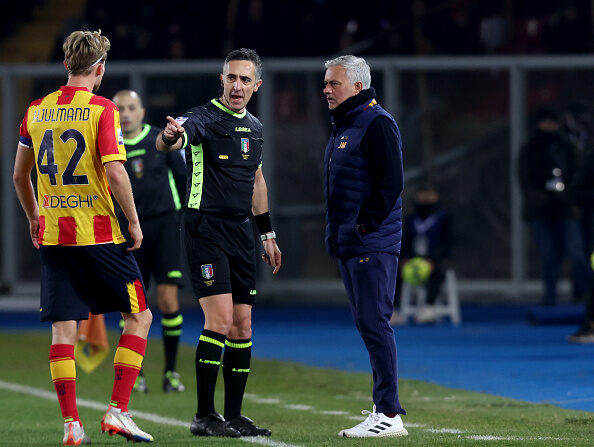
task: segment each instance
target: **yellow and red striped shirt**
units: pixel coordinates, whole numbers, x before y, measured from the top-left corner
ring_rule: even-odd
[[[39,243],[43,245],[90,245],[113,242],[121,244],[124,240],[115,213],[103,163],[117,160],[123,162],[127,159],[120,126],[119,111],[113,102],[103,97],[95,95],[82,87],[63,86],[59,90],[31,103],[20,126],[20,144],[34,149],[37,172],[37,190],[40,218]]]

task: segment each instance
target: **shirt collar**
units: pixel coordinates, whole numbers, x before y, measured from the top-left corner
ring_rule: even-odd
[[[363,90],[356,95],[348,98],[340,104],[334,109],[330,111],[331,117],[334,123],[338,125],[346,120],[349,113],[358,107],[368,102],[373,99],[377,95],[373,87]]]
[[[72,86],[61,86],[59,90],[64,91],[89,91],[86,87]]]

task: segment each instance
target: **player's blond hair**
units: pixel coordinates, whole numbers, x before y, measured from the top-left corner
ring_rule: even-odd
[[[107,56],[107,52],[110,48],[110,42],[108,38],[101,35],[101,30],[97,31],[74,31],[64,40],[63,47],[66,65],[70,74],[75,75],[84,75],[89,73],[94,66],[105,61]]]

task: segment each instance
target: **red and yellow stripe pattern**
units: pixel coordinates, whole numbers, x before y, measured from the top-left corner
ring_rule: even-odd
[[[75,362],[73,357],[59,357],[50,359],[50,368],[52,380],[54,383],[64,381],[76,381],[76,373]]]
[[[62,414],[65,423],[79,420],[78,412],[76,402],[76,372],[74,352],[74,346],[67,344],[54,344],[50,346],[50,353],[49,357],[51,377],[56,391]]]
[[[132,368],[138,370],[142,367],[143,355],[140,354],[128,348],[121,346],[119,346],[116,351],[114,359],[114,367],[127,367]]]
[[[130,301],[131,313],[138,313],[143,311],[147,309],[146,299],[143,286],[139,279],[135,279],[134,283],[127,283],[127,289]]]

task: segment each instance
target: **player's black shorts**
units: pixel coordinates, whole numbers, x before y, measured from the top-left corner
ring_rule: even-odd
[[[140,249],[133,252],[139,267],[147,289],[149,288],[152,274],[157,284],[174,284],[181,286],[183,282],[182,257],[182,253],[180,237],[180,218],[178,212],[171,212],[149,217],[143,217],[140,222],[143,234],[143,240]],[[121,227],[124,235],[129,242],[131,240],[127,231],[122,222]]]
[[[41,264],[41,300],[40,313],[41,321],[63,321],[88,319],[89,310],[94,314],[98,314],[116,311],[127,313],[137,313],[147,309],[144,287],[138,266],[132,254],[126,251],[125,244],[117,244],[111,243],[85,246],[40,246]]]
[[[251,223],[249,219],[238,222],[213,216],[190,210],[185,210],[183,226],[184,239],[194,292],[197,298],[220,294],[232,293],[234,302],[254,305],[256,292],[256,271],[254,237]]]

